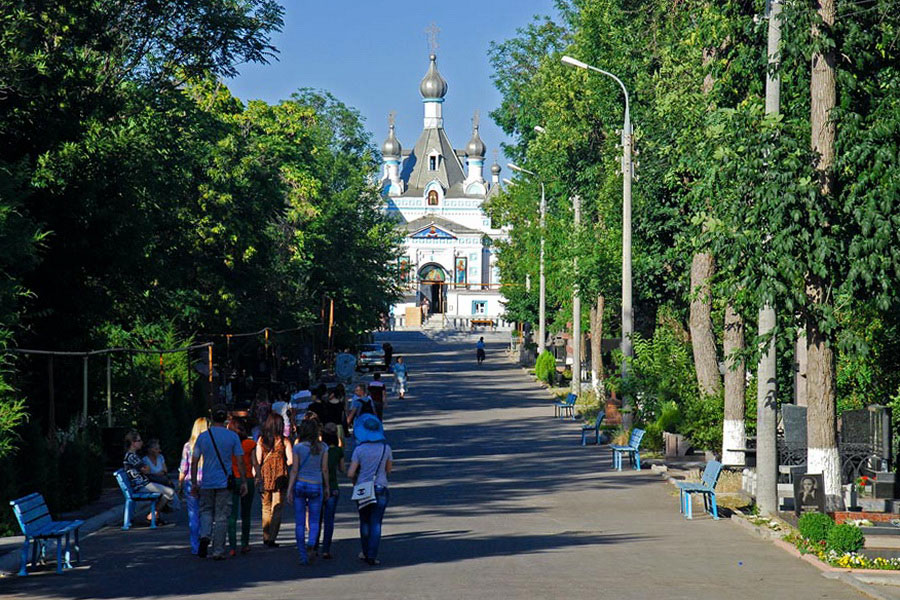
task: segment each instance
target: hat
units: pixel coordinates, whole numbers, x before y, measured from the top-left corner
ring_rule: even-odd
[[[355,440],[359,443],[385,441],[383,426],[380,420],[374,414],[366,413],[355,419],[353,427]]]

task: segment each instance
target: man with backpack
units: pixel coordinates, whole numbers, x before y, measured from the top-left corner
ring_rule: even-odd
[[[368,414],[377,415],[375,403],[372,398],[366,394],[366,385],[361,383],[356,386],[352,400],[351,398],[350,410],[347,419],[351,426],[356,418],[362,414]]]

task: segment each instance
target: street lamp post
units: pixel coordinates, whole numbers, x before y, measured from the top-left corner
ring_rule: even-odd
[[[545,264],[545,231],[546,201],[544,183],[540,181],[541,192],[540,209],[540,227],[541,231],[540,246],[539,289],[539,333],[538,348],[539,354],[545,350],[546,330],[546,287],[544,266]],[[536,173],[513,164],[508,162],[509,169],[537,177]]]
[[[631,239],[632,201],[632,141],[633,133],[630,115],[630,105],[628,92],[622,81],[613,74],[568,56],[563,56],[561,60],[564,64],[600,73],[609,77],[616,81],[622,89],[625,99],[625,109],[624,122],[621,136],[623,149],[622,167],[623,177],[623,220],[622,293],[622,334],[621,349],[625,359],[633,356],[632,336],[633,330]],[[622,369],[623,380],[627,375],[627,360],[623,360]],[[624,418],[630,420],[630,415],[626,414]]]

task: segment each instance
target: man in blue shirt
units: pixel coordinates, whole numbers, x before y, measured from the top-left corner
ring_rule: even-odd
[[[477,361],[480,365],[485,359],[485,345],[484,338],[480,337],[479,341],[476,344],[476,351]]]
[[[347,419],[352,426],[356,418],[362,414],[376,414],[376,407],[373,399],[366,394],[366,389],[364,384],[358,384],[355,389],[354,395],[351,399],[350,408]]]
[[[232,457],[243,457],[243,450],[238,435],[224,427],[228,414],[224,405],[216,405],[211,412],[212,422],[208,430],[198,436],[193,450],[191,464],[191,493],[200,498],[200,542],[198,556],[205,559],[211,540],[213,548],[213,557],[216,561],[225,559],[225,542],[226,526],[231,510],[232,490],[228,489],[228,480],[232,470]],[[245,473],[244,460],[239,458],[236,462],[241,482],[245,481],[249,474]],[[201,457],[203,461],[203,474],[202,487],[198,483],[198,467]],[[248,493],[246,483],[241,483],[240,490],[241,497]]]

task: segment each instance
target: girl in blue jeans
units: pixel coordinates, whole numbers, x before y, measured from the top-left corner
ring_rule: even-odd
[[[385,439],[382,425],[375,415],[365,414],[357,418],[354,424],[354,434],[357,443],[352,455],[348,475],[357,485],[368,482],[374,482],[375,500],[359,507],[360,533],[361,549],[360,558],[372,567],[381,563],[377,560],[382,530],[382,522],[389,499],[387,475],[392,471],[392,451]]]
[[[207,418],[201,417],[196,419],[193,425],[190,439],[186,442],[183,448],[182,458],[179,469],[179,493],[184,496],[188,515],[190,538],[191,553],[197,555],[199,550],[200,528],[199,499],[191,494],[191,482],[190,475],[191,463],[194,445],[198,436],[208,429]],[[198,483],[202,481],[202,463],[198,467]]]
[[[320,518],[323,499],[329,495],[328,472],[328,446],[320,441],[320,428],[318,420],[303,420],[299,426],[298,440],[294,447],[294,457],[289,479],[287,503],[294,503],[295,519],[295,533],[301,564],[307,565],[316,558],[314,548],[318,538]],[[307,520],[309,524],[308,537],[306,533]]]

